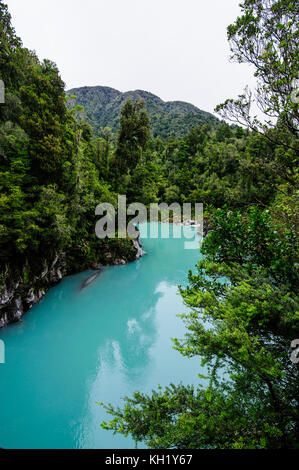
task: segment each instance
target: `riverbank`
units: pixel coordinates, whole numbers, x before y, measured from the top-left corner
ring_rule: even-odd
[[[101,265],[107,266],[120,265],[124,265],[138,259],[146,253],[142,250],[142,246],[139,237],[135,240],[125,240],[130,242],[131,246],[129,250],[125,247],[121,249],[122,245],[121,242],[115,244],[115,250],[111,249],[103,252],[101,259],[93,262],[74,266],[70,261],[66,253],[54,253],[54,255],[45,257],[39,261],[40,269],[33,270],[28,259],[22,268],[16,267],[7,266],[5,271],[0,294],[0,329],[11,323],[16,323],[20,321],[25,313],[41,300],[49,289],[59,283],[65,276],[88,270],[98,270]]]
[[[72,449],[121,448],[134,449],[136,443],[131,439],[105,431],[100,425],[103,420],[108,421],[109,417],[98,401],[122,406],[122,397],[131,395],[136,389],[148,393],[159,384],[165,386],[171,383],[199,383],[198,372],[206,376],[206,371],[198,364],[198,358],[187,359],[173,348],[172,337],[182,338],[185,332],[185,325],[177,315],[187,311],[178,292],[178,285],[186,286],[188,271],[193,270],[200,257],[199,250],[185,250],[184,239],[141,238],[143,248],[148,254],[137,261],[122,265],[105,267],[99,277],[82,289],[82,283],[96,272],[90,271],[68,276],[47,292],[46,296],[25,315],[20,322],[0,330],[0,337],[4,341],[6,363],[0,366],[0,378],[1,400],[4,405],[0,407],[0,446],[4,448],[61,448]]]

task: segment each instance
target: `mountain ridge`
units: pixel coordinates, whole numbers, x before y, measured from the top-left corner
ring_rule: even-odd
[[[122,106],[129,100],[143,100],[150,118],[153,137],[157,137],[168,138],[172,136],[176,138],[181,138],[193,128],[198,125],[209,124],[214,129],[221,121],[211,113],[202,110],[190,103],[178,100],[170,101],[165,101],[156,95],[148,91],[138,89],[122,92],[111,87],[103,86],[86,86],[70,89],[65,93],[70,97],[75,95],[76,99],[70,99],[68,106],[80,105],[84,107],[86,118],[98,135],[100,127],[111,127],[113,131],[117,131],[120,121],[120,114]]]

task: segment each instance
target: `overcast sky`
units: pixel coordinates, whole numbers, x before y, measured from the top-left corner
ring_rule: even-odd
[[[230,53],[226,35],[226,27],[234,21],[240,12],[239,6],[240,0],[5,0],[8,5],[17,34],[21,37],[25,46],[36,51],[40,59],[48,58],[55,62],[58,66],[67,89],[83,86],[103,85],[112,87],[122,91],[141,89],[152,92],[165,100],[181,100],[189,102],[204,110],[212,112],[216,105],[241,93],[246,84],[253,85],[253,70],[248,65],[229,62]]]

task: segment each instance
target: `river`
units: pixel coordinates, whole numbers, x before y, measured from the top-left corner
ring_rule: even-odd
[[[199,249],[184,250],[184,239],[165,239],[142,239],[147,254],[137,261],[124,266],[105,267],[100,276],[84,289],[80,289],[81,284],[93,272],[86,272],[65,278],[48,292],[42,301],[23,317],[23,321],[0,330],[0,339],[4,340],[6,363],[0,365],[0,448],[58,448],[135,448],[133,440],[102,430],[100,422],[109,418],[97,402],[121,404],[121,398],[137,390],[148,392],[160,385],[183,382],[196,384],[201,381],[197,374],[203,372],[199,358],[186,359],[172,348],[171,337],[183,338],[185,328],[183,321],[176,315],[187,311],[178,293],[177,285],[186,285],[188,269],[193,269],[200,256]]]

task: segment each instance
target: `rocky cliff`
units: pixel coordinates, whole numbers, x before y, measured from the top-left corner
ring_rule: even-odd
[[[29,262],[27,261],[22,270],[17,270],[13,272],[7,267],[0,292],[0,328],[10,323],[14,323],[20,321],[22,317],[34,304],[38,303],[50,288],[61,281],[64,276],[74,273],[74,269],[68,265],[65,253],[57,253],[51,258],[45,258],[40,261],[40,271],[32,276],[25,275],[28,272]],[[139,239],[132,240],[132,252],[125,255],[120,258],[115,256],[115,253],[109,252],[104,253],[105,265],[121,265],[138,258],[146,253],[142,250],[142,246]],[[88,265],[82,266],[82,271],[86,269],[98,269],[100,263],[94,262],[91,267]]]

